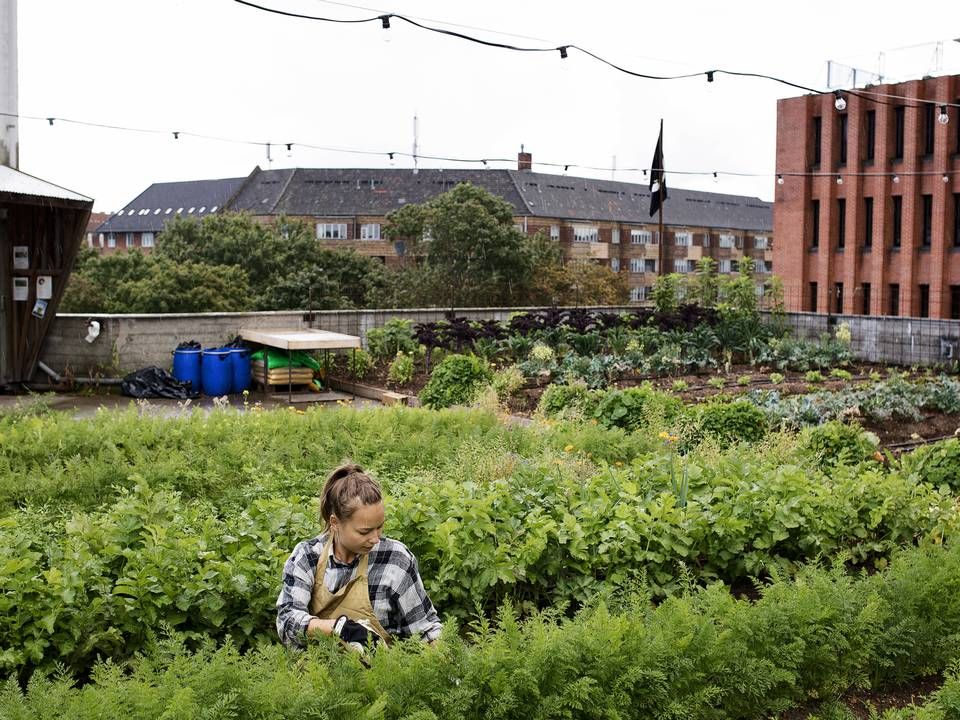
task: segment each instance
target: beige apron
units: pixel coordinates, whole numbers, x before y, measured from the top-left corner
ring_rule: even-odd
[[[327,588],[324,579],[333,539],[331,534],[321,554],[322,562],[318,562],[311,598],[308,608],[310,614],[321,619],[335,619],[344,614],[353,621],[363,621],[387,644],[393,642],[390,634],[382,627],[373,609],[369,595],[367,571],[368,565],[368,554],[361,555],[356,577],[335,593],[330,592]]]

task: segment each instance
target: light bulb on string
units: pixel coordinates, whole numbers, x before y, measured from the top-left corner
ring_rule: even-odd
[[[944,183],[948,183],[949,181],[949,176],[946,174],[945,173],[942,177],[942,182]]]
[[[777,174],[777,183],[778,185],[782,185],[784,184],[784,180],[783,175],[782,175]]]
[[[941,125],[945,125],[949,123],[949,117],[946,105],[941,105],[938,117],[938,121]]]
[[[847,102],[841,94],[838,89],[835,93],[835,100],[834,104],[837,111],[844,111],[847,106]]]
[[[836,184],[838,185],[842,185],[843,183],[843,178],[841,175],[837,175],[836,178]]]
[[[714,172],[712,173],[713,177],[713,182],[716,183],[718,182],[718,176],[717,172]]]
[[[893,180],[892,180],[894,184],[898,184],[900,183],[900,179],[898,175],[894,175]]]

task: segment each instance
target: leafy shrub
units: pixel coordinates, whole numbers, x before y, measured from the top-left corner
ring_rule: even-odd
[[[545,417],[566,417],[581,418],[592,415],[597,402],[602,393],[595,391],[591,391],[583,381],[577,381],[565,384],[553,383],[546,387],[540,398],[537,409],[537,413]]]
[[[833,420],[818,426],[807,429],[801,434],[800,443],[801,450],[811,455],[821,467],[828,468],[841,464],[854,464],[862,462],[876,452],[879,441],[875,435],[866,432],[858,425],[845,423],[837,420]]]
[[[435,409],[443,408],[459,404],[470,404],[478,390],[492,379],[493,374],[486,362],[476,356],[460,355],[455,354],[447,357],[432,371],[430,378],[419,397],[425,406]]]
[[[852,380],[852,375],[849,371],[839,368],[835,368],[830,371],[830,377],[836,379],[847,381]]]
[[[704,406],[699,413],[698,430],[705,436],[715,438],[722,443],[755,442],[763,438],[767,430],[766,415],[752,403],[742,400],[733,402],[712,402]]]
[[[397,352],[388,369],[388,373],[387,377],[388,381],[396,386],[403,386],[409,384],[412,380],[414,372],[414,361],[412,355],[402,352]]]
[[[904,472],[910,474],[914,473],[924,482],[936,487],[942,487],[949,488],[951,492],[957,492],[960,488],[960,439],[950,439],[941,442],[919,447],[909,453],[904,454],[900,459],[901,467]]]
[[[737,380],[737,384],[743,387],[749,386],[752,380],[752,376],[748,374],[738,376]]]
[[[689,389],[689,385],[686,381],[682,380],[676,380],[671,384],[671,388],[673,392],[682,393]]]
[[[822,383],[825,379],[823,375],[820,371],[816,370],[810,370],[805,373],[804,378],[806,382],[811,383]]]
[[[617,427],[632,431],[656,423],[663,427],[667,426],[681,413],[683,405],[680,400],[645,385],[621,390],[610,390],[602,395],[592,413],[594,418],[605,427]]]
[[[382,327],[369,330],[366,335],[367,343],[370,354],[377,360],[384,360],[395,357],[398,352],[414,354],[419,343],[415,340],[412,328],[412,322],[404,319],[395,318],[386,322]]]
[[[370,354],[362,349],[358,348],[348,352],[346,357],[347,365],[347,370],[351,377],[358,379],[363,379],[369,372],[372,367],[373,362]]]
[[[780,384],[785,378],[784,374],[773,372],[769,374],[769,379],[772,384]]]
[[[511,365],[494,373],[491,384],[497,396],[499,402],[503,403],[509,397],[518,391],[524,385],[524,375],[516,365]]]
[[[534,344],[529,353],[528,360],[542,367],[547,367],[555,361],[556,357],[554,350],[549,346],[539,342]]]

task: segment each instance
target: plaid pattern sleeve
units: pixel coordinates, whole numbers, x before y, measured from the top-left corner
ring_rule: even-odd
[[[285,563],[283,570],[281,590],[276,604],[277,610],[276,627],[280,640],[289,647],[302,648],[305,644],[307,626],[312,618],[307,609],[311,598],[317,564],[323,546],[319,544],[320,537],[299,543]]]
[[[369,553],[368,568],[368,590],[373,609],[379,621],[390,634],[399,637],[410,637],[418,635],[429,641],[438,639],[442,628],[438,615],[424,588],[416,559],[404,544],[384,537]],[[284,566],[282,587],[277,602],[277,632],[282,642],[291,647],[304,647],[306,629],[312,617],[307,610],[311,597],[316,570],[326,539],[326,534],[298,544]],[[336,592],[354,577],[359,563],[357,559],[350,563],[341,563],[331,556],[323,579],[330,592]]]

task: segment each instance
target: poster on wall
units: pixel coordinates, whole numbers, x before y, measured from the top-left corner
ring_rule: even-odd
[[[47,308],[48,304],[47,300],[37,299],[32,311],[32,315],[38,319],[42,319],[45,315]]]
[[[28,300],[29,286],[29,279],[25,277],[13,277],[13,300],[16,302],[24,302]]]
[[[13,268],[18,270],[29,269],[29,246],[15,245],[13,248]]]
[[[52,298],[53,283],[52,282],[52,276],[37,276],[36,297],[40,299],[48,300]]]

